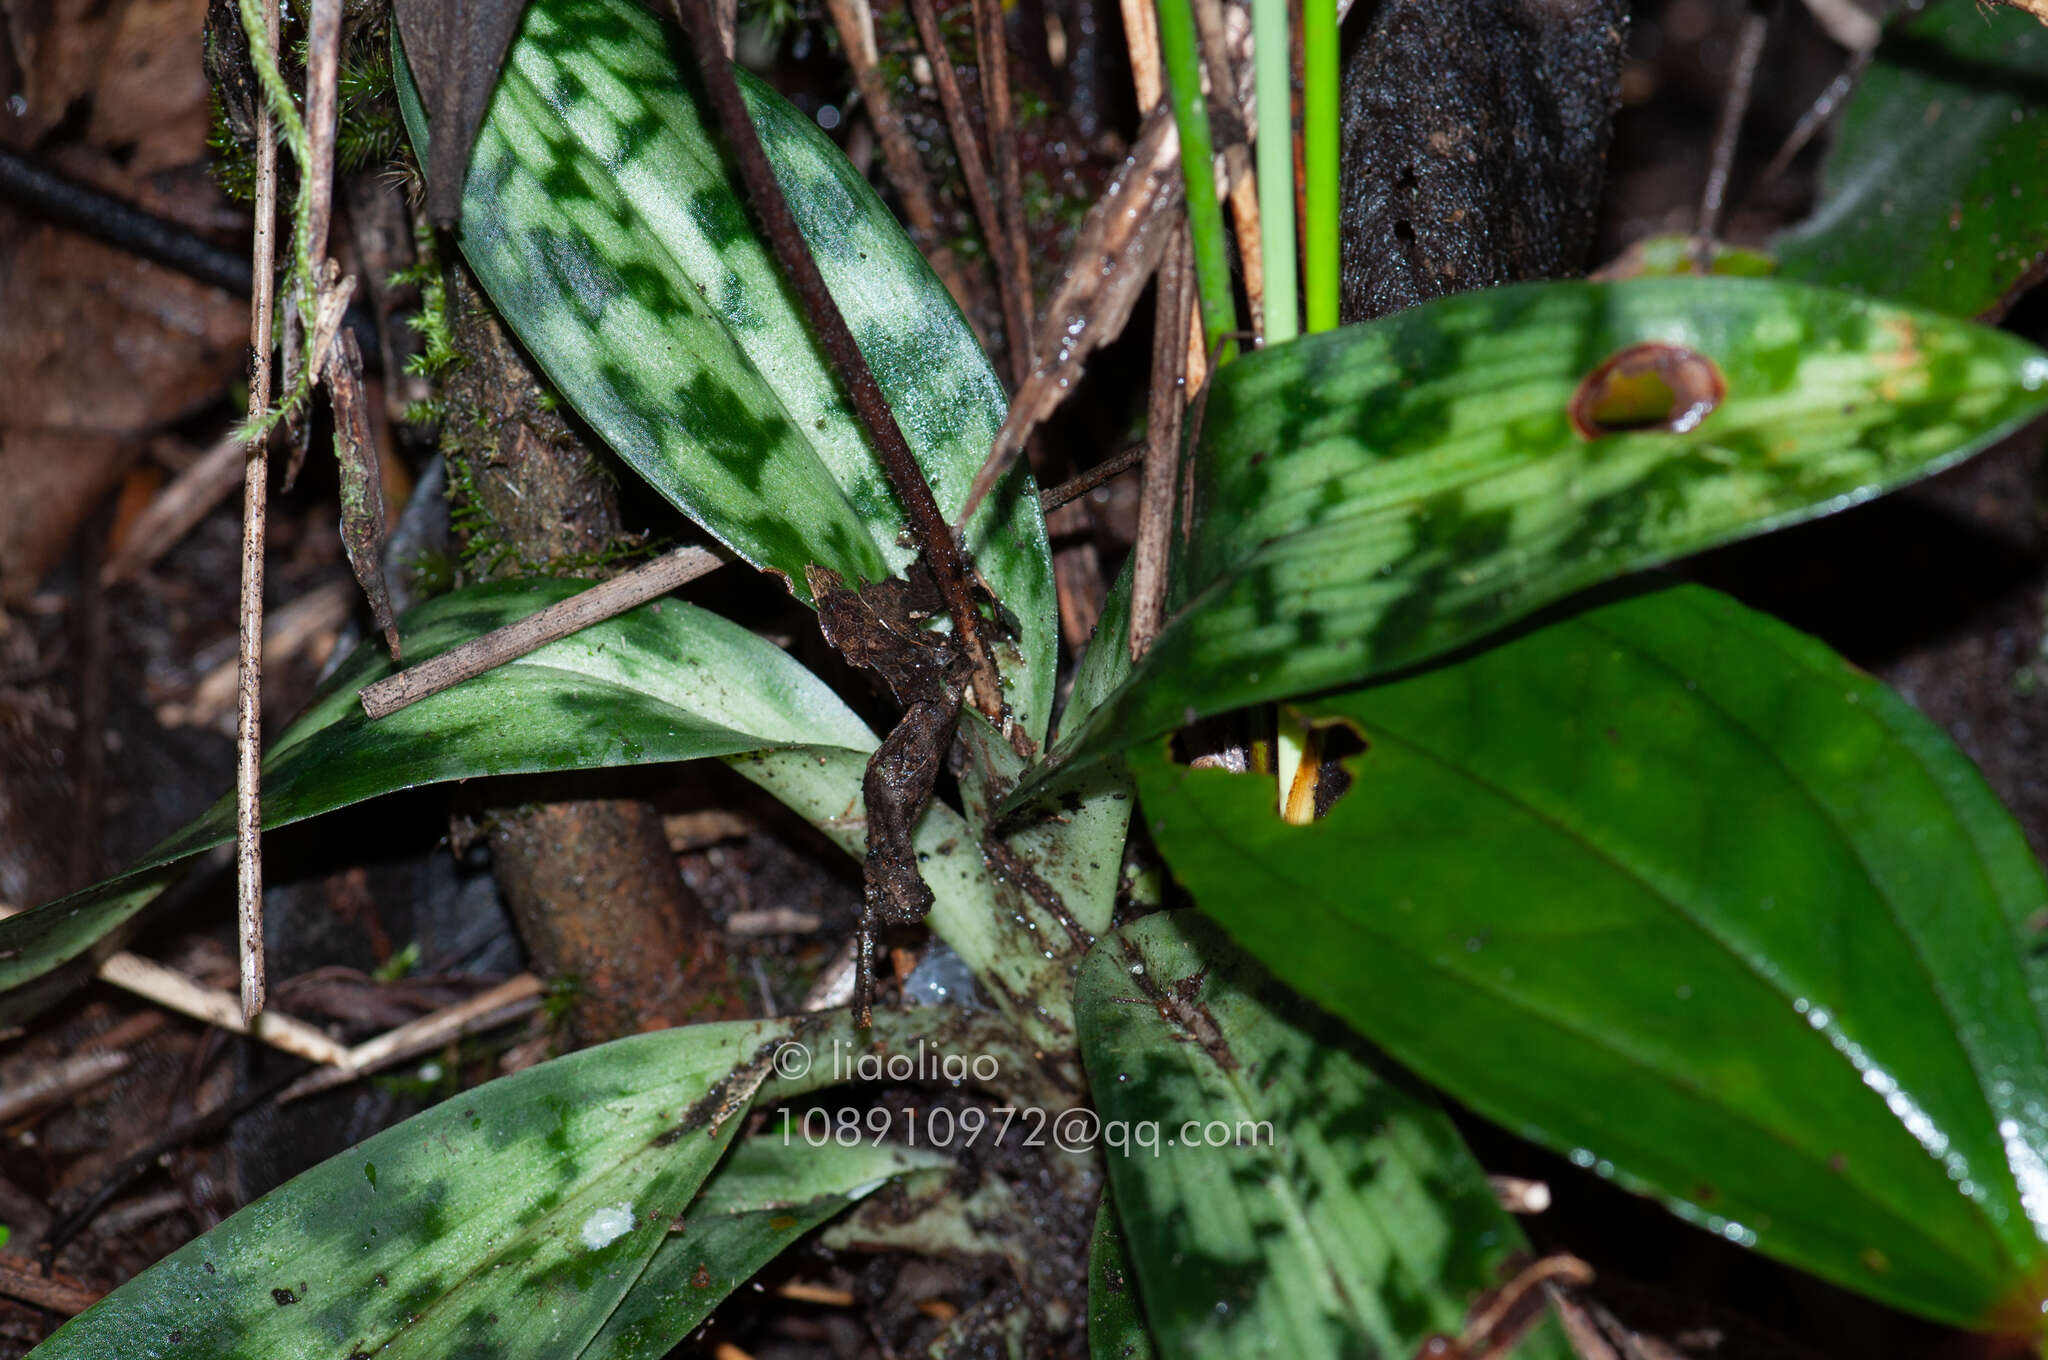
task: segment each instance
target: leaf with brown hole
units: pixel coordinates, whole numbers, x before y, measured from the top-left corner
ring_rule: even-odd
[[[1088,763],[1201,716],[1371,678],[1463,646],[1574,591],[1712,546],[1845,507],[1952,464],[2048,409],[2048,355],[2015,337],[1962,321],[1781,281],[1711,277],[1533,284],[1467,294],[1250,355],[1217,374],[1192,462],[1195,493],[1176,542],[1167,624],[1145,659],[1112,687],[1119,665],[1084,663],[1092,704],[1064,722],[1052,759],[1010,797],[1014,806]]]
[[[1132,753],[1148,829],[1199,907],[1288,983],[1477,1112],[1665,1204],[1700,1226],[1895,1306],[1960,1326],[2039,1333],[2048,1263],[2048,972],[2029,925],[2048,888],[2021,832],[1962,754],[1902,699],[1810,638],[1703,588],[1684,585],[1593,608],[1445,665],[1302,705],[1308,716],[1357,722],[1367,743],[1350,793],[1312,827],[1287,826],[1274,815],[1271,781],[1173,765],[1155,742]]]
[[[1692,432],[1715,410],[1726,395],[1726,386],[1714,361],[1695,351],[1657,341],[1630,346],[1608,358],[1583,380],[1573,394],[1569,409],[1573,428],[1586,439],[1637,431]]]

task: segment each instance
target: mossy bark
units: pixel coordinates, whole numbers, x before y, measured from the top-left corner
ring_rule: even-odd
[[[494,869],[537,971],[563,985],[571,999],[567,1014],[571,1037],[581,1045],[653,1028],[742,1013],[710,916],[681,878],[654,806],[634,799],[498,802],[485,793],[479,820],[493,853]],[[446,374],[441,392],[442,437],[467,580],[531,574],[600,576],[634,544],[622,530],[616,481],[599,455],[583,444],[516,343],[500,325],[471,277],[457,265],[447,293],[455,342],[464,359]],[[531,785],[484,785],[502,795]]]

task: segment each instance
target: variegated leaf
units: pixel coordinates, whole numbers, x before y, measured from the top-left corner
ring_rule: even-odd
[[[1799,285],[1729,278],[1526,285],[1468,294],[1259,353],[1224,368],[1213,384],[1195,458],[1195,511],[1176,547],[1168,624],[1140,665],[1079,722],[1064,723],[1053,765],[1011,796],[1013,805],[1065,771],[1206,714],[1371,677],[1442,654],[1575,590],[1703,548],[1838,509],[1952,464],[2048,408],[2048,356],[2017,338],[1984,327]],[[1590,437],[1575,430],[1568,410],[1582,381],[1612,355],[1638,344],[1684,347],[1716,366],[1726,395],[1687,431],[1650,428]]]
[[[902,513],[840,386],[755,227],[723,148],[676,63],[672,31],[631,0],[533,0],[472,155],[459,238],[465,256],[507,321],[574,408],[652,486],[751,562],[779,573],[806,598],[805,567],[820,563],[853,580],[898,573],[915,553],[901,538]],[[955,304],[869,186],[814,124],[744,71],[740,81],[765,149],[826,280],[946,514],[956,513],[1006,411],[1006,396]],[[1013,708],[1033,740],[1042,739],[1051,704],[1056,605],[1044,525],[1027,473],[1011,476],[968,527],[975,564],[1017,624],[1018,636],[998,652]],[[408,126],[423,156],[430,154],[423,115],[401,78]]]

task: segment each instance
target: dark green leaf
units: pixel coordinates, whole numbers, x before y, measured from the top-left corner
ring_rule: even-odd
[[[1966,0],[1938,0],[1889,28],[1849,105],[1822,171],[1821,200],[1813,216],[1777,241],[1781,273],[1967,317],[2000,313],[2048,265],[2048,186],[2040,171],[2048,161],[2048,33],[2039,21],[2018,9]]]
[[[68,1324],[36,1351],[44,1360],[227,1360],[340,1360],[347,1356],[556,1360],[581,1353],[649,1266],[738,1127],[764,1068],[748,1073],[789,1030],[787,1022],[749,1021],[675,1029],[604,1044],[460,1094],[295,1178],[149,1269]],[[731,1083],[721,1098],[705,1101],[721,1081]]]
[[[666,1355],[730,1293],[801,1236],[892,1179],[918,1171],[950,1167],[946,1159],[928,1151],[887,1144],[787,1141],[779,1134],[766,1134],[740,1142],[706,1183],[683,1217],[683,1228],[667,1237],[597,1337],[580,1355],[583,1360],[657,1360]]]
[[[1477,1294],[1504,1281],[1499,1271],[1524,1243],[1448,1119],[1428,1098],[1378,1074],[1350,1038],[1249,960],[1211,923],[1191,913],[1152,915],[1104,939],[1084,962],[1075,1009],[1117,1208],[1148,1321],[1165,1354],[1177,1356],[1412,1356],[1434,1335],[1459,1336]],[[1568,1354],[1548,1330],[1517,1353],[1530,1357]]]
[[[1157,1353],[1143,1319],[1136,1274],[1130,1262],[1109,1192],[1104,1190],[1091,1240],[1089,1271],[1089,1313],[1087,1335],[1092,1360],[1152,1360]]]
[[[1966,1326],[2037,1331],[2048,1276],[2048,1043],[2022,958],[2048,889],[2019,831],[1963,756],[1895,695],[1805,636],[1695,586],[1612,603],[1410,678],[1302,705],[1309,719],[1355,721],[1368,745],[1350,792],[1313,827],[1286,826],[1272,814],[1271,782],[1174,766],[1152,746],[1134,754],[1146,815],[1163,853],[1203,907],[1282,977],[1479,1112],[1666,1203],[1700,1225],[1908,1310]]]
[[[306,713],[273,744],[264,764],[263,823],[271,829],[415,785],[480,776],[672,761],[790,746],[872,748],[875,738],[829,688],[772,644],[717,616],[678,601],[645,605],[372,723],[363,713],[356,692],[393,670],[379,646],[365,646],[340,669]],[[0,923],[0,1016],[20,1014],[46,997],[15,990],[83,953],[146,904],[167,881],[164,868],[233,838],[233,803],[227,799],[161,844],[123,875]],[[410,612],[400,624],[408,661],[422,660],[586,588],[577,580],[487,584],[443,597]]]
[[[903,515],[832,372],[755,229],[723,149],[678,71],[669,30],[632,0],[533,0],[471,158],[459,237],[466,259],[541,368],[597,432],[656,489],[750,561],[783,574],[792,590],[807,598],[804,568],[815,563],[864,581],[902,570],[914,551],[898,541]],[[947,515],[956,514],[1006,412],[1006,396],[955,304],[869,186],[813,123],[744,71],[740,80],[766,151],[829,286]],[[1042,514],[1022,471],[992,495],[969,529],[976,564],[1022,630],[1014,646],[998,649],[1011,703],[1033,740],[1042,739],[1052,697],[1056,604]],[[425,157],[425,121],[401,79],[409,131]]]
[[[2048,357],[2016,338],[1966,323],[1776,281],[1713,278],[1526,285],[1464,295],[1253,354],[1217,374],[1195,456],[1196,505],[1184,547],[1177,539],[1169,623],[1140,665],[1079,724],[1064,723],[1055,763],[1069,768],[1206,714],[1380,675],[1462,645],[1577,589],[1703,548],[1836,509],[1953,463],[2048,407]],[[1727,396],[1688,433],[1653,430],[1588,438],[1576,433],[1567,412],[1580,381],[1624,348],[1650,342],[1687,347],[1717,365]]]

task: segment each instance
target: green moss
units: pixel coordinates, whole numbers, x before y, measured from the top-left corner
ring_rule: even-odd
[[[217,90],[210,90],[208,95],[209,129],[206,144],[211,156],[212,177],[225,195],[233,201],[250,203],[254,201],[255,175],[253,151],[236,137]]]
[[[422,339],[422,349],[407,361],[407,372],[437,384],[466,360],[457,344],[449,311],[445,275],[436,250],[433,232],[423,221],[415,225],[416,262],[409,268],[392,274],[391,287],[416,286],[420,293],[420,309],[407,323]],[[407,418],[410,423],[439,423],[438,409],[429,418],[415,421],[409,409]]]

